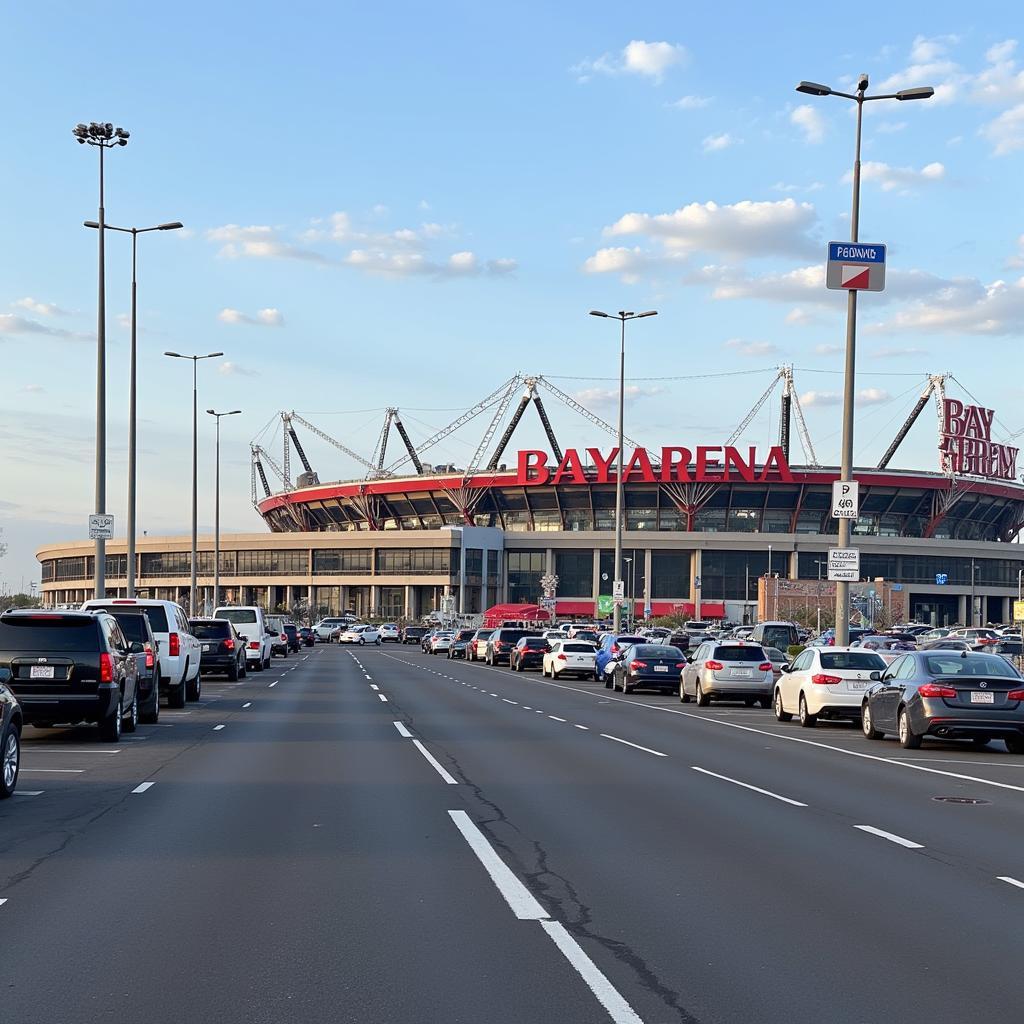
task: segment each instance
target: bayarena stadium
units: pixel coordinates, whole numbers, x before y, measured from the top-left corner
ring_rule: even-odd
[[[546,378],[516,375],[434,435],[414,441],[398,409],[387,408],[373,453],[361,455],[295,412],[280,414],[273,448],[252,444],[252,501],[268,530],[221,536],[221,602],[257,603],[308,618],[346,610],[381,620],[414,620],[438,610],[476,616],[497,605],[541,604],[544,576],[557,618],[593,619],[611,611],[614,570],[616,430]],[[637,617],[670,615],[741,622],[795,613],[834,602],[826,561],[839,529],[830,504],[839,469],[818,464],[789,369],[784,366],[729,439],[667,437],[657,448],[624,439],[624,570],[626,598]],[[855,468],[860,503],[852,529],[861,583],[852,590],[892,617],[933,623],[1010,622],[1024,561],[1016,539],[1024,524],[1024,490],[1017,476],[1017,448],[993,440],[993,411],[946,395],[946,376],[933,376],[877,464]],[[146,536],[138,538],[137,594],[189,602],[191,538]],[[93,544],[83,540],[41,548],[43,598],[49,605],[74,603],[92,595]],[[932,469],[893,469],[890,464],[916,421],[924,431],[935,414],[938,452]],[[548,414],[556,400],[587,424],[586,432],[609,438],[603,447],[564,447]],[[320,452],[360,465],[362,478],[323,483],[306,453],[313,437]],[[444,438],[471,423],[476,449],[464,466],[430,463]],[[199,538],[199,610],[209,609],[213,595],[213,537]],[[107,593],[125,594],[126,557],[124,540],[107,542]],[[777,427],[764,445],[739,444],[764,403],[770,403]],[[511,445],[526,416],[535,437],[546,437],[545,445],[521,450]],[[799,462],[791,449],[791,432],[803,452]]]

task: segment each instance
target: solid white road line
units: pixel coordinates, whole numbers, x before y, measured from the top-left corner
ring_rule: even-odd
[[[458,781],[441,765],[418,739],[413,739],[413,743],[425,758],[438,773],[447,784],[453,785],[457,785]]]
[[[549,920],[541,920],[541,926],[549,936],[571,965],[580,975],[597,999],[606,1010],[615,1024],[643,1024],[642,1020],[567,931],[561,923]]]
[[[667,754],[651,749],[621,738],[608,734],[599,734],[602,738],[606,738],[614,741],[657,756],[664,757],[668,756]]]
[[[510,699],[504,698],[502,698],[503,702],[505,702],[514,705],[518,705],[518,702]],[[492,696],[496,696],[498,695],[492,694]]]
[[[924,848],[922,844],[919,844],[894,834],[876,828],[868,825],[854,825],[855,829],[874,835],[909,849],[920,849]]]
[[[85,773],[85,769],[38,769],[22,767],[19,770],[20,774],[29,773],[52,773],[75,774]]]
[[[251,706],[251,702],[247,702],[242,705],[243,709],[249,708]]]
[[[788,798],[762,788],[722,775],[710,771],[697,766],[691,766],[694,771],[722,780],[797,807],[807,807],[807,804]]]
[[[16,790],[15,795],[23,797],[33,797],[41,795],[46,791],[36,791]]]
[[[997,876],[999,880],[1019,888],[1024,889],[1024,882],[1016,879],[1010,876]]]
[[[98,750],[96,749],[73,749],[50,746],[38,746],[33,744],[24,748],[26,752],[40,752],[53,753],[57,752],[70,754],[83,755],[110,755],[122,753],[122,748]]]
[[[587,727],[583,725],[578,724],[574,724],[574,727],[585,731],[589,731],[589,727]]]
[[[393,722],[394,726],[401,736],[405,738],[412,738],[412,733],[406,728],[402,722]]]
[[[558,722],[564,723],[568,720],[552,715],[548,715],[549,718]]]
[[[388,698],[383,694],[379,693],[377,695],[379,700],[382,702],[388,702]]]
[[[131,790],[132,794],[139,794],[144,793],[154,785],[154,782],[145,782],[139,785],[135,789]]]
[[[8,898],[0,898],[0,906],[2,906],[8,902]]]
[[[543,920],[548,918],[548,914],[524,885],[499,857],[482,833],[463,810],[449,810],[449,815],[483,866],[517,918],[521,920]]]
[[[269,684],[269,688],[271,688],[277,685],[277,681],[275,679],[275,681]]]
[[[222,724],[220,724],[215,726],[213,731],[218,731],[223,730],[225,726]]]

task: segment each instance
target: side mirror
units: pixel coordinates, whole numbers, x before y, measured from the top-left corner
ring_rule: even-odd
[[[274,630],[269,629],[266,631],[268,635],[274,637],[279,636],[278,632]]]
[[[783,673],[789,673],[791,670],[791,666],[788,662],[781,665],[780,670]]]
[[[4,667],[0,667],[0,685],[6,684],[10,681],[11,677],[11,672],[8,668]]]
[[[135,641],[130,644],[130,652],[136,654],[145,653],[145,648],[143,642]]]
[[[239,634],[239,639],[243,641],[243,642],[247,642],[248,640],[248,636],[246,635]]]
[[[882,676],[880,672],[876,670],[877,671],[872,671],[869,675],[869,680],[876,682],[881,681]]]

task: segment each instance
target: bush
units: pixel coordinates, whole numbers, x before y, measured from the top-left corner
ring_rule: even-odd
[[[800,644],[792,644],[787,649],[787,653],[788,657],[791,661],[797,657],[801,653],[805,650],[805,646]]]

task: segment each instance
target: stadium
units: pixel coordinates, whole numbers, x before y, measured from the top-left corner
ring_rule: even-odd
[[[434,434],[414,442],[398,409],[387,408],[373,452],[365,457],[294,411],[279,414],[280,452],[254,441],[251,447],[251,499],[268,532],[221,536],[221,599],[312,615],[349,611],[377,619],[413,620],[439,610],[477,616],[494,605],[544,602],[558,618],[593,618],[610,610],[614,569],[616,429],[544,377],[516,375]],[[808,589],[827,607],[830,589],[824,579],[828,547],[836,544],[837,520],[831,517],[832,486],[840,471],[818,463],[794,384],[792,368],[783,366],[731,436],[714,445],[677,437],[656,448],[623,438],[624,579],[628,605],[637,617],[669,615],[745,622],[768,610],[783,610],[765,599],[794,589],[809,606]],[[993,411],[945,395],[946,376],[932,376],[877,464],[853,471],[860,486],[859,514],[851,528],[865,586],[884,584],[888,615],[939,624],[1010,621],[1024,563],[1016,537],[1024,526],[1024,493],[1016,469],[1017,448],[992,440]],[[145,537],[138,540],[137,592],[189,602],[190,538]],[[44,601],[69,604],[91,595],[92,545],[84,541],[40,548]],[[938,468],[932,471],[889,468],[903,441],[929,404],[938,418]],[[543,399],[556,401],[610,439],[606,446],[562,447]],[[302,443],[312,435],[361,466],[362,478],[322,483]],[[487,423],[464,466],[427,462],[441,442],[480,417]],[[740,444],[757,413],[777,400],[777,433],[767,445]],[[199,604],[204,609],[212,602],[213,537],[199,542]],[[124,594],[125,543],[107,543],[107,592]],[[512,443],[532,405],[546,440],[544,447],[514,449]],[[794,436],[802,449],[802,461],[791,461]]]

